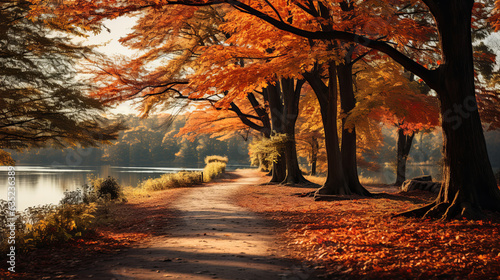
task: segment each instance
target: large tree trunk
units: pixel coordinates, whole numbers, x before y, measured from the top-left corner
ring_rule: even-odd
[[[283,114],[283,104],[278,83],[275,85],[270,85],[266,88],[269,105],[270,112],[271,116],[271,123],[273,131],[281,133],[285,132],[284,131]],[[273,163],[272,173],[272,177],[270,182],[275,183],[281,183],[285,179],[286,175],[286,165],[285,156],[283,152],[276,162]]]
[[[299,111],[299,102],[301,89],[305,81],[303,80],[297,80],[296,84],[294,79],[287,79],[283,78],[281,81],[281,85],[284,108],[283,122],[284,124],[284,131],[287,136],[287,141],[285,145],[286,171],[286,176],[282,183],[287,184],[307,183],[308,181],[303,176],[298,164],[295,137],[295,126]]]
[[[347,117],[342,118],[342,138],[341,151],[343,168],[346,179],[351,192],[357,194],[365,196],[371,196],[371,193],[362,186],[359,180],[357,168],[356,149],[356,130],[354,126],[350,129],[346,128],[346,121]],[[352,65],[350,59],[349,54],[344,64],[340,64],[338,67],[338,73],[341,107],[344,114],[347,114],[355,108],[356,100],[355,100],[352,75]]]
[[[482,128],[475,97],[473,58],[471,38],[471,14],[473,1],[460,0],[431,1],[434,14],[437,22],[440,35],[444,62],[438,70],[439,82],[436,91],[441,104],[442,123],[444,142],[444,181],[439,195],[435,203],[421,209],[405,213],[419,215],[424,214],[431,217],[454,218],[454,217],[481,218],[481,210],[487,210],[500,211],[500,191],[496,184],[492,168],[489,160]]]
[[[406,165],[408,156],[411,149],[412,144],[415,133],[413,132],[409,135],[405,135],[403,128],[398,128],[397,156],[396,179],[395,186],[401,186],[406,179]]]
[[[325,136],[325,144],[327,156],[327,178],[323,186],[316,191],[316,195],[347,195],[352,194],[348,186],[342,167],[342,159],[339,144],[339,140],[337,130],[337,97],[338,93],[337,84],[337,76],[335,62],[331,62],[329,68],[329,87],[326,86],[321,79],[318,70],[314,70],[310,73],[305,73],[304,76],[312,87],[319,101]]]

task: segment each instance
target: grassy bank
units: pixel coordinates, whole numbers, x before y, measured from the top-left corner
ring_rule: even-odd
[[[135,188],[122,188],[113,177],[103,178],[88,177],[89,183],[74,191],[66,192],[59,205],[47,205],[31,207],[22,212],[16,212],[15,227],[12,232],[7,226],[11,221],[7,215],[9,207],[7,201],[0,201],[0,252],[3,260],[10,250],[9,236],[15,236],[16,253],[25,257],[34,251],[43,248],[56,249],[57,245],[79,242],[90,237],[103,236],[103,228],[110,232],[115,232],[116,228],[127,221],[122,220],[121,214],[112,210],[121,205],[134,195],[139,194],[148,194],[156,191],[193,186],[208,182],[225,172],[227,158],[215,156],[206,157],[206,166],[203,172],[182,172],[162,175],[160,178],[147,180]],[[132,202],[130,207],[135,207],[136,202]]]
[[[205,160],[206,165],[203,171],[197,172],[186,172],[184,171],[176,173],[162,175],[160,178],[153,179],[149,179],[140,183],[136,188],[129,187],[125,189],[125,195],[136,195],[147,194],[153,191],[158,191],[177,188],[189,187],[208,182],[216,178],[221,174],[225,173],[226,166],[228,161],[227,157],[215,156],[207,156]]]

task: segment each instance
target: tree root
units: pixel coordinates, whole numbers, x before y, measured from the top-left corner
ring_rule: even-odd
[[[420,208],[395,214],[393,217],[424,217],[428,211],[432,208],[436,206],[436,202],[434,202],[432,203],[427,205]]]
[[[314,195],[316,192],[317,191],[313,191],[309,192],[301,193],[296,193],[292,194],[293,196],[304,197],[314,197]]]
[[[351,200],[359,198],[359,196],[347,195],[314,195],[314,200],[317,201],[336,201]]]
[[[315,193],[314,197],[318,196],[331,195],[353,195],[347,187],[339,189],[336,189],[335,192],[331,192],[333,191],[329,188],[325,186],[323,186],[321,187],[315,191]]]
[[[470,220],[480,220],[485,218],[485,215],[479,210],[473,207],[468,203],[457,203],[456,200],[453,203],[441,202],[438,203],[437,201],[423,207],[393,215],[393,217],[410,217],[438,219],[442,221],[446,221],[454,219],[462,219],[464,218]]]
[[[422,218],[443,219],[447,213],[452,214],[456,211],[454,206],[453,205],[453,204],[441,202],[442,203],[438,203],[423,215]]]

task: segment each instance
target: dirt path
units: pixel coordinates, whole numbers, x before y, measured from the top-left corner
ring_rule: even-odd
[[[97,261],[93,268],[78,272],[78,278],[109,279],[208,279],[248,280],[286,279],[294,265],[278,259],[274,247],[274,237],[269,226],[264,221],[245,209],[235,205],[231,200],[231,196],[242,186],[256,184],[261,178],[251,171],[246,170],[235,173],[239,178],[231,182],[216,183],[201,187],[190,189],[173,204],[179,218],[165,236],[156,237],[151,241],[138,248],[132,248],[123,253],[102,261]]]

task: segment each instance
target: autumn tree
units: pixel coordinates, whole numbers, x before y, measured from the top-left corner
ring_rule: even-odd
[[[301,183],[306,182],[298,166],[295,142],[295,124],[298,114],[298,103],[301,93],[301,88],[305,81],[291,77],[281,77],[277,67],[283,67],[284,58],[268,53],[267,48],[262,46],[244,43],[242,46],[239,42],[244,35],[240,34],[233,25],[231,30],[225,31],[232,36],[225,43],[230,46],[214,46],[207,48],[200,59],[200,66],[195,74],[191,76],[190,86],[192,91],[190,98],[195,100],[206,99],[218,94],[224,96],[214,105],[234,111],[236,100],[248,99],[253,108],[261,122],[267,125],[261,128],[268,129],[267,122],[269,122],[272,132],[268,130],[264,135],[267,139],[274,133],[283,133],[288,136],[283,151],[283,155],[277,158],[273,165],[271,182],[282,183]],[[255,101],[254,92],[259,93],[265,102],[264,106]],[[262,130],[246,120],[242,120],[258,130]],[[261,108],[268,105],[268,110],[264,112]],[[286,64],[295,67],[290,61]],[[229,26],[230,21],[224,25]],[[270,114],[266,118],[265,114]]]
[[[73,66],[76,60],[84,58],[82,57],[91,50],[68,43],[69,39],[52,32],[49,26],[42,20],[32,20],[28,18],[32,2],[26,1],[3,1],[0,5],[0,82],[0,148],[18,150],[26,148],[46,146],[52,144],[62,146],[80,144],[84,146],[93,146],[116,138],[117,131],[123,127],[118,124],[111,124],[100,116],[104,109],[100,102],[85,95],[87,87],[75,79],[76,72]],[[2,151],[3,159],[9,157]]]
[[[396,185],[401,185],[406,177],[406,163],[415,133],[422,130],[429,130],[439,125],[439,108],[436,98],[428,95],[425,88],[417,81],[415,81],[411,74],[403,71],[402,67],[391,61],[380,59],[369,64],[361,71],[357,75],[356,83],[358,90],[358,98],[360,101],[356,109],[349,114],[349,123],[357,123],[367,117],[392,126],[396,127],[398,131],[397,140],[396,175]]]
[[[210,105],[217,108],[233,112],[246,125],[263,133],[268,138],[271,133],[269,114],[273,115],[276,110],[265,111],[262,104],[256,101],[253,90],[246,90],[239,88],[238,92],[246,94],[247,101],[251,103],[257,119],[243,112],[233,100],[235,96],[223,86],[212,83],[213,87],[218,89],[218,93],[212,93],[208,88],[194,89],[187,73],[195,71],[205,62],[198,56],[212,46],[211,50],[221,50],[220,62],[236,65],[244,62],[242,58],[235,58],[231,56],[234,51],[224,48],[223,43],[230,34],[218,30],[218,26],[223,22],[224,7],[207,7],[167,6],[137,5],[133,3],[120,8],[111,4],[98,7],[88,3],[80,3],[73,6],[62,6],[52,3],[58,9],[53,12],[67,11],[54,18],[54,24],[61,22],[70,23],[61,27],[62,31],[68,26],[76,27],[70,31],[78,32],[78,20],[84,21],[87,29],[100,30],[102,20],[139,11],[143,12],[133,32],[120,41],[125,45],[144,53],[135,59],[118,63],[114,61],[95,61],[100,70],[93,82],[103,85],[93,95],[111,104],[127,100],[138,100],[144,116],[156,110],[161,110],[174,104],[178,104],[177,99],[185,99],[191,102],[201,102],[202,106]],[[53,5],[49,1],[40,9],[40,13],[47,13]],[[277,164],[284,167],[284,158]],[[87,22],[91,13],[93,19]],[[229,102],[220,102],[223,98]],[[165,32],[167,26],[170,32]],[[150,38],[154,38],[153,45]],[[284,177],[276,180],[282,181]],[[75,14],[77,9],[79,15]]]
[[[366,48],[372,48],[384,53],[425,81],[428,86],[436,91],[441,106],[442,126],[444,137],[444,154],[445,158],[444,179],[440,193],[435,202],[423,208],[408,213],[408,215],[429,216],[447,218],[462,216],[472,218],[481,218],[481,210],[500,211],[500,191],[497,186],[488,156],[475,96],[474,75],[471,29],[473,10],[477,8],[472,0],[442,1],[425,0],[421,1],[433,16],[439,39],[443,63],[434,69],[429,69],[423,64],[409,57],[388,43],[372,37],[365,29],[355,33],[338,30],[325,31],[319,30],[314,31],[301,29],[241,2],[233,1],[232,5],[248,13],[252,14],[285,31],[314,40],[339,40],[362,43]],[[384,13],[391,12],[390,7],[384,6],[379,11]],[[398,33],[404,36],[403,30]]]

